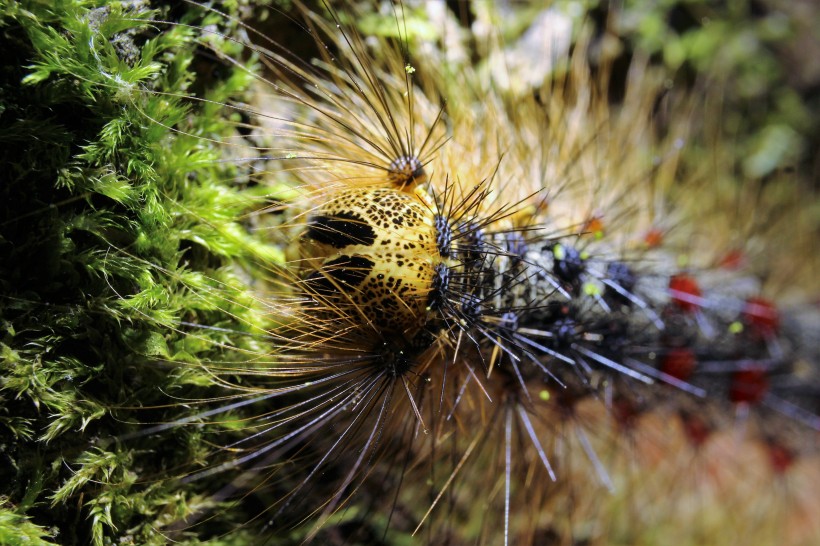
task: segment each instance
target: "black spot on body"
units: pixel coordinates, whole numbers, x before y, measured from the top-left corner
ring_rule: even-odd
[[[558,243],[551,248],[554,256],[553,272],[556,277],[571,287],[574,291],[578,290],[581,284],[581,277],[586,268],[585,262],[579,251],[575,248]]]
[[[403,375],[409,371],[414,363],[415,351],[406,351],[390,345],[386,343],[383,348],[379,359],[379,363],[391,377],[398,377]]]
[[[306,236],[314,241],[340,249],[352,245],[372,245],[375,241],[376,235],[371,225],[357,214],[346,212],[342,212],[332,215],[320,215],[312,218],[308,225]]]
[[[434,224],[436,235],[436,245],[441,256],[446,257],[451,257],[453,236],[452,229],[448,221],[443,215],[437,214],[434,219]]]
[[[630,334],[628,322],[623,317],[618,314],[613,314],[595,326],[595,330],[601,335],[601,339],[598,344],[599,350],[615,360],[620,359],[623,355],[630,344],[630,340],[634,340],[636,336]]]
[[[557,349],[562,351],[568,349],[575,340],[577,324],[572,318],[558,319],[550,330],[553,335],[552,344]]]
[[[435,267],[432,286],[428,298],[428,304],[431,309],[441,309],[446,304],[449,289],[450,275],[450,269],[444,264],[439,263]]]
[[[322,296],[328,297],[337,294],[339,285],[354,287],[360,285],[373,269],[375,262],[361,256],[346,256],[346,255],[324,263],[320,269],[310,274],[306,279],[306,283],[310,291]]]
[[[484,261],[487,255],[487,245],[484,232],[478,225],[473,222],[467,222],[458,229],[458,249],[456,253],[458,259],[468,266],[473,267]]]
[[[631,293],[637,282],[637,278],[633,271],[625,264],[621,262],[612,262],[607,267],[607,276],[611,282],[618,286],[626,293]],[[615,303],[631,307],[633,302],[623,293],[607,285],[604,294],[604,298],[610,303]]]

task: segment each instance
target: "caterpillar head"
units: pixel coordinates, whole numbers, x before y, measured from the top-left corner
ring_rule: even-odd
[[[432,210],[419,193],[385,188],[357,188],[343,191],[314,211],[299,241],[300,269],[304,292],[322,306],[351,317],[358,317],[362,327],[376,332],[382,337],[398,335],[408,341],[412,340],[425,325],[437,275],[436,270],[443,260],[437,245],[437,233]]]

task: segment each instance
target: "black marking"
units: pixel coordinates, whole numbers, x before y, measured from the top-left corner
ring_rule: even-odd
[[[409,341],[408,345],[414,352],[419,353],[423,352],[433,345],[436,340],[436,335],[426,329],[420,331]]]
[[[483,262],[487,255],[486,244],[484,232],[479,226],[473,222],[468,222],[459,229],[458,243],[458,258],[467,266],[473,267],[478,263]]]
[[[309,291],[321,296],[329,297],[338,293],[340,287],[354,287],[360,285],[371,272],[376,263],[362,256],[345,256],[324,263],[320,269],[310,274],[306,280]]]
[[[321,215],[313,217],[309,222],[306,237],[319,243],[330,245],[334,248],[339,249],[352,245],[372,245],[375,241],[376,235],[370,224],[359,215],[348,212],[341,212],[334,215]]]
[[[622,288],[624,293],[631,293],[637,282],[637,278],[633,271],[625,264],[621,262],[613,262],[608,264],[607,269],[607,276],[611,282]],[[633,301],[624,294],[607,285],[604,292],[604,298],[610,303],[624,305],[628,307],[632,307]]]
[[[585,262],[579,251],[573,247],[557,243],[552,248],[554,258],[553,273],[561,280],[577,291],[581,283],[581,276],[584,272],[586,268]]]
[[[451,227],[445,216],[438,214],[434,216],[434,225],[436,233],[436,244],[439,252],[442,257],[448,258],[452,257],[452,245],[453,235]]]
[[[560,351],[564,351],[570,348],[575,339],[578,325],[574,319],[570,318],[558,319],[551,329],[553,336],[553,343],[555,348]]]
[[[597,344],[598,348],[607,355],[612,358],[619,358],[626,354],[627,350],[631,343],[637,337],[629,331],[629,326],[628,322],[622,315],[615,313],[604,319],[595,325],[595,330],[601,335],[601,339]]]
[[[385,343],[382,347],[381,353],[378,360],[378,365],[384,368],[391,377],[398,377],[403,375],[408,372],[415,362],[415,354],[412,352],[406,352],[402,349],[396,347],[389,343]]]
[[[451,273],[449,268],[445,264],[439,263],[435,267],[432,285],[428,298],[428,304],[430,308],[435,310],[442,309],[446,305]]]
[[[417,157],[413,156],[400,156],[391,162],[388,169],[389,178],[399,189],[403,189],[408,186],[415,187],[427,181],[427,175],[423,165]]]

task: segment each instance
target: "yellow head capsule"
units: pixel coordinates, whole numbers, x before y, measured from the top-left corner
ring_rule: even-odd
[[[434,212],[418,193],[379,188],[358,188],[343,191],[316,210],[311,216],[299,243],[305,291],[320,303],[352,317],[360,317],[363,326],[371,328],[383,337],[387,335],[399,335],[410,341],[426,323],[428,302],[433,288],[436,266],[443,262],[436,243]]]

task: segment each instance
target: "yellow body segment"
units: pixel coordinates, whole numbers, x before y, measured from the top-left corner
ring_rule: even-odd
[[[435,210],[419,189],[411,192],[381,188],[357,188],[341,192],[317,209],[311,216],[300,240],[301,276],[305,281],[305,292],[328,308],[328,314],[341,312],[350,317],[359,317],[363,327],[372,329],[378,336],[399,335],[410,341],[426,323],[428,302],[434,281],[436,266],[442,262],[436,239],[437,235],[434,223]]]

